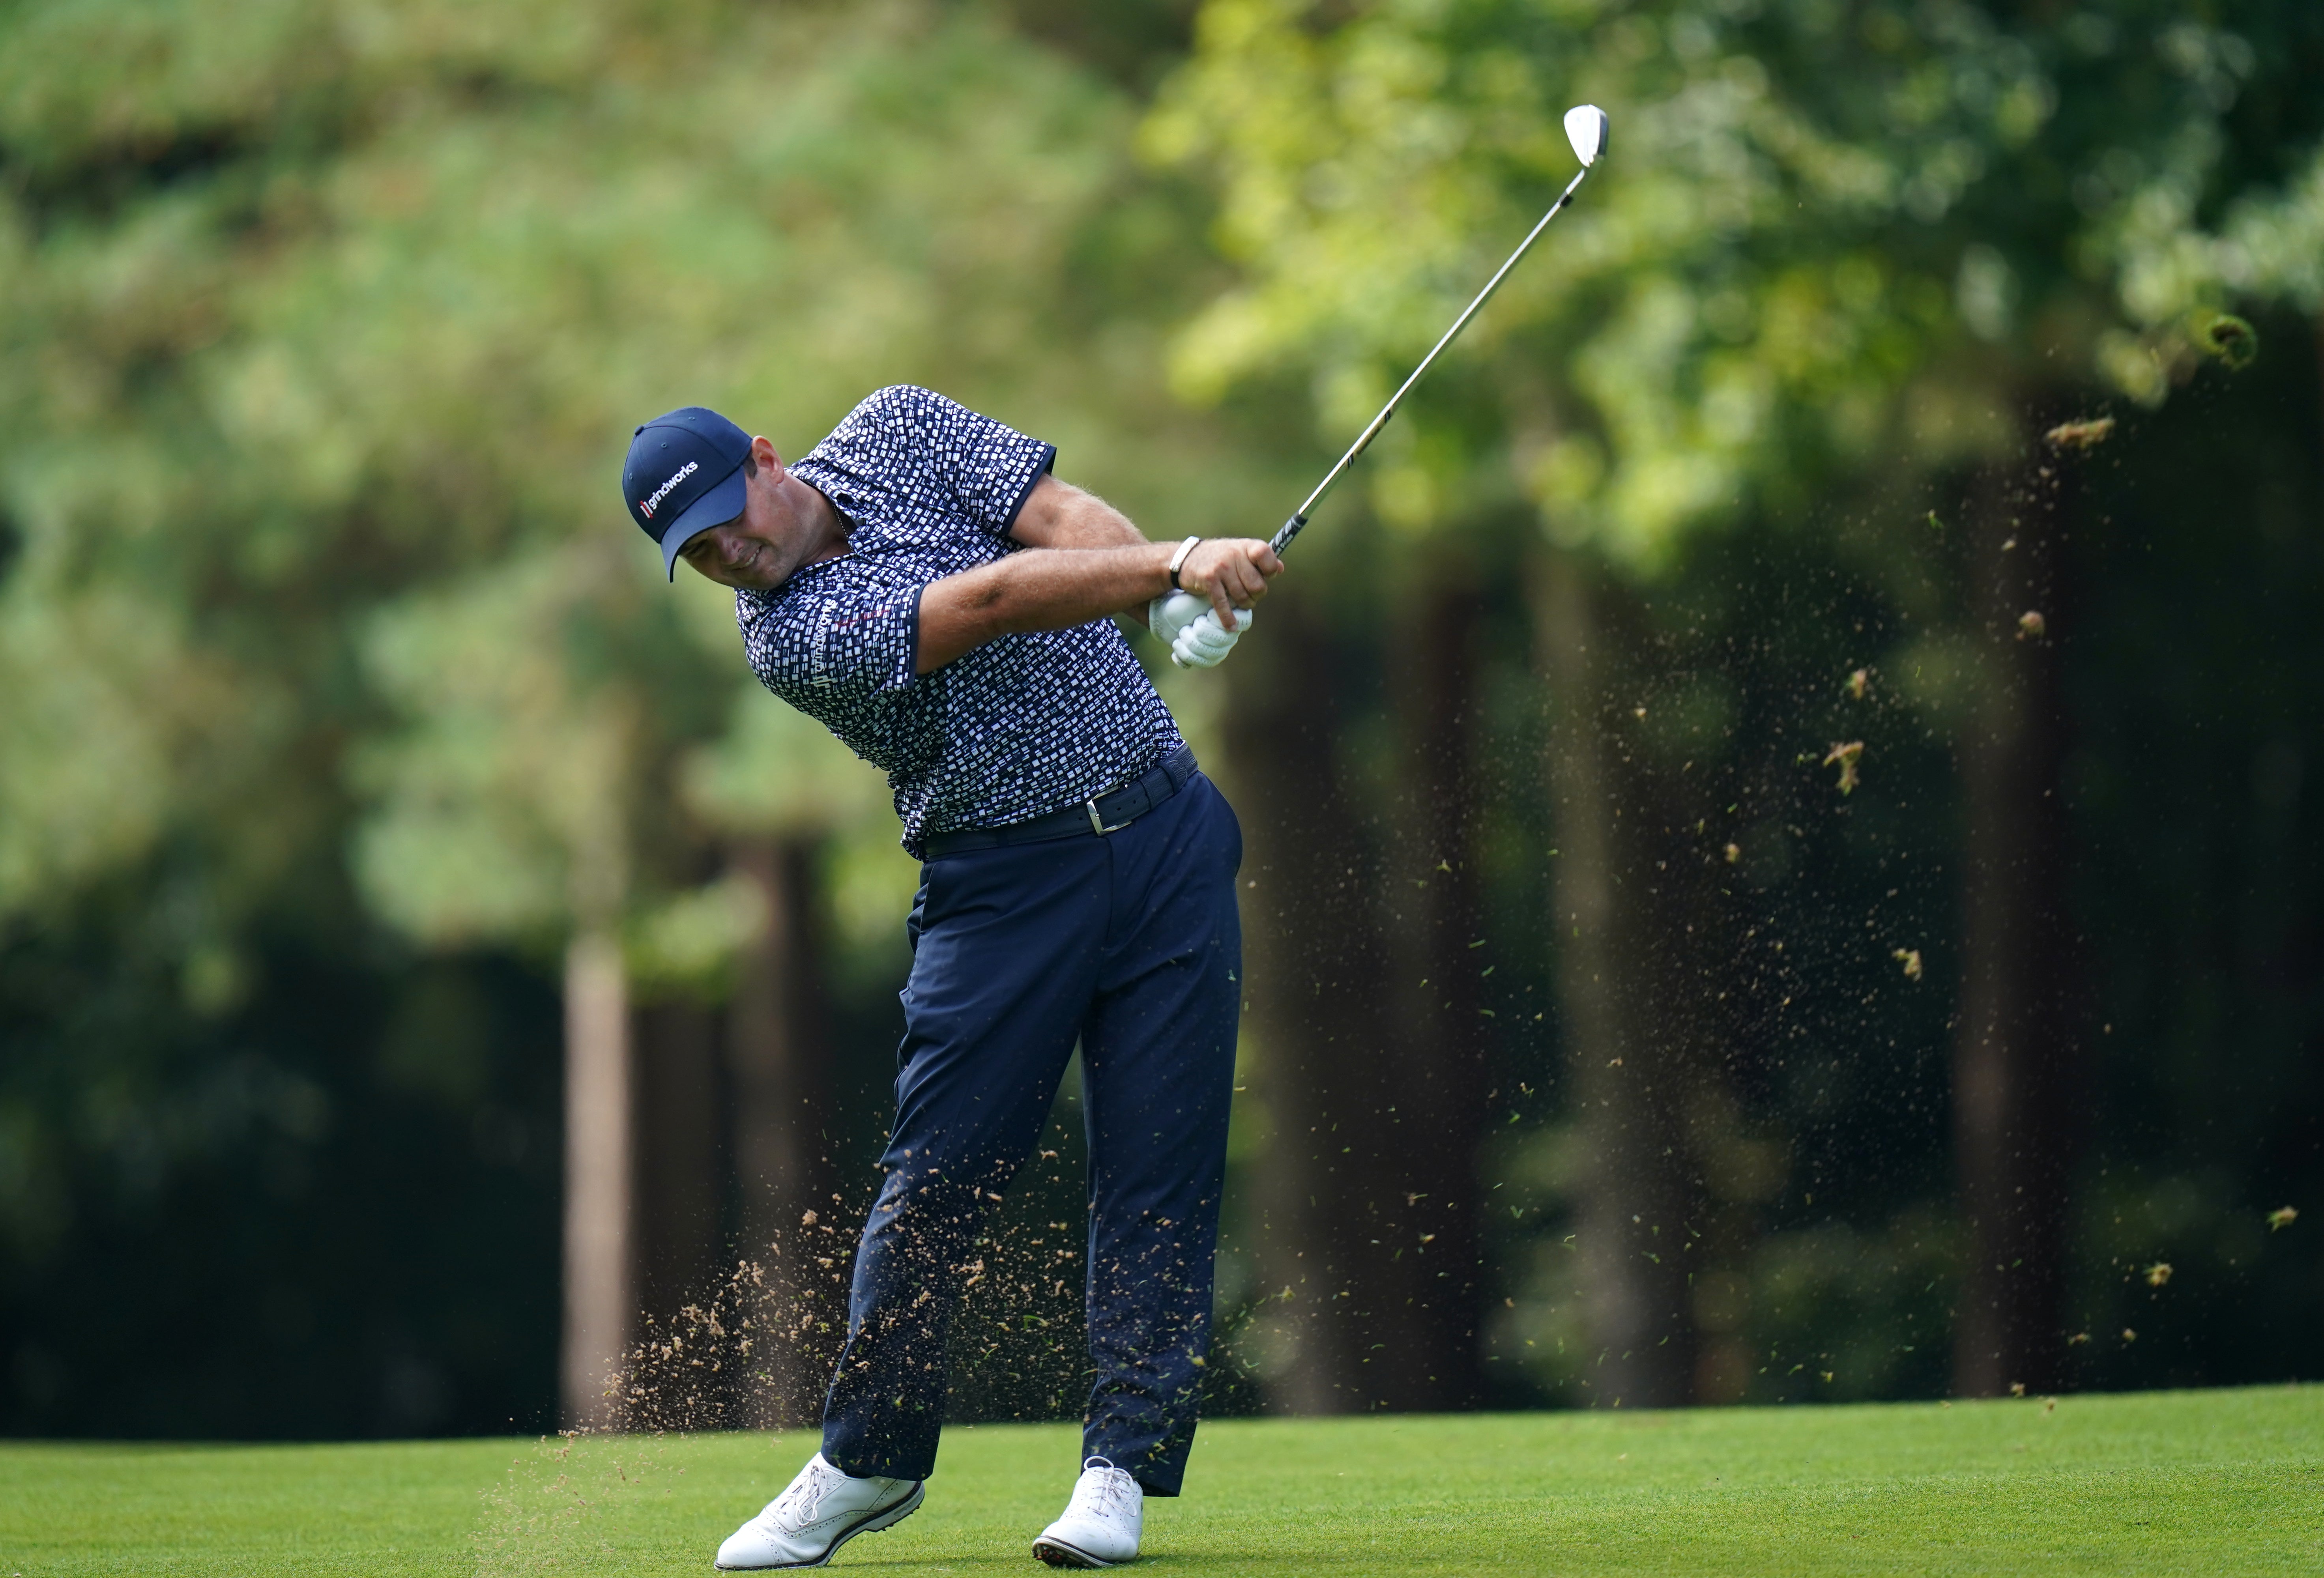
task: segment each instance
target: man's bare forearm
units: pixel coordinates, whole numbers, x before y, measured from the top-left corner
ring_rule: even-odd
[[[1125,615],[1145,625],[1148,603],[1171,590],[1170,565],[1179,545],[1148,542],[1128,518],[1094,495],[1044,475],[1028,497],[1008,532],[1023,549],[988,565],[931,584],[922,594],[917,671],[927,674],[999,635],[1071,627],[1110,615]],[[1262,540],[1222,539],[1205,541],[1182,561],[1179,586],[1212,602],[1226,629],[1234,630],[1234,609],[1249,607],[1266,592],[1266,578],[1280,571],[1280,561]]]
[[[995,562],[930,585],[921,600],[918,671],[927,673],[987,641],[1003,634],[1065,628],[1132,610],[1141,616],[1148,603],[1168,590],[1168,567],[1174,547],[1140,540],[1133,545],[1097,548],[1033,548],[1013,553]]]

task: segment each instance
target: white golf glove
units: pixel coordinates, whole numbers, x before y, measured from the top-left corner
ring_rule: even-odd
[[[1182,668],[1213,667],[1223,660],[1251,623],[1253,610],[1236,610],[1237,631],[1226,631],[1208,599],[1180,589],[1153,600],[1148,606],[1148,627],[1155,637],[1169,646],[1173,663]]]

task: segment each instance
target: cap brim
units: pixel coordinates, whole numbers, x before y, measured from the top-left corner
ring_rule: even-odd
[[[676,561],[688,542],[702,532],[732,521],[743,512],[747,496],[747,480],[739,460],[733,471],[700,496],[664,531],[660,541],[669,577],[674,581]]]

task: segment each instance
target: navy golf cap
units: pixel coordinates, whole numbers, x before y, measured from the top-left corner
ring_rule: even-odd
[[[742,466],[752,440],[742,429],[707,408],[691,407],[672,411],[636,429],[623,468],[623,496],[634,521],[660,548],[667,572],[673,580],[676,558],[688,541],[705,531],[733,520],[743,512],[747,485]]]

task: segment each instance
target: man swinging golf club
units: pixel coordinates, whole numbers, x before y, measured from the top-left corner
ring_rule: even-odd
[[[1065,1511],[1032,1547],[1051,1565],[1108,1566],[1138,1555],[1144,1494],[1176,1495],[1196,1424],[1197,1372],[1205,1359],[1240,969],[1233,884],[1240,833],[1108,615],[1141,619],[1182,665],[1215,666],[1234,645],[1288,545],[1412,390],[1572,198],[1606,150],[1609,117],[1587,104],[1563,117],[1581,171],[1274,538],[1150,544],[1117,511],[1048,475],[1054,449],[927,391],[901,386],[875,393],[794,467],[715,412],[687,407],[636,429],[624,472],[624,498],[673,573],[678,558],[735,592],[746,653],[760,679],[889,773],[908,848],[925,862],[908,929],[914,949],[885,1181],[858,1250],[846,1341],[826,1400],[823,1448],[782,1494],[719,1548],[721,1569],[819,1565],[853,1535],[888,1527],[918,1508],[934,1461],[945,1394],[945,1340],[967,1248],[983,1214],[1028,1154],[1077,1036],[1085,1059],[1091,1164],[1087,1314],[1095,1380],[1084,1417],[1084,1468]]]
[[[822,1446],[785,1491],[719,1547],[722,1570],[822,1565],[846,1539],[894,1525],[920,1506],[945,1409],[947,1329],[978,1226],[1032,1149],[1076,1040],[1084,1057],[1090,1159],[1087,1316],[1095,1380],[1085,1409],[1082,1472],[1065,1511],[1032,1547],[1051,1565],[1105,1567],[1138,1555],[1144,1495],[1177,1495],[1193,1438],[1211,1324],[1213,1267],[1240,986],[1234,881],[1241,835],[1111,616],[1145,622],[1181,664],[1213,666],[1232,648],[1281,560],[1259,540],[1148,543],[1124,515],[1049,475],[1054,448],[921,388],[877,392],[796,465],[714,411],[687,407],[636,429],[623,472],[624,500],[673,574],[678,561],[733,589],[746,656],[762,683],[889,774],[907,848],[925,863],[907,927],[913,949],[884,1181],[858,1248],[846,1339],[825,1401]]]

